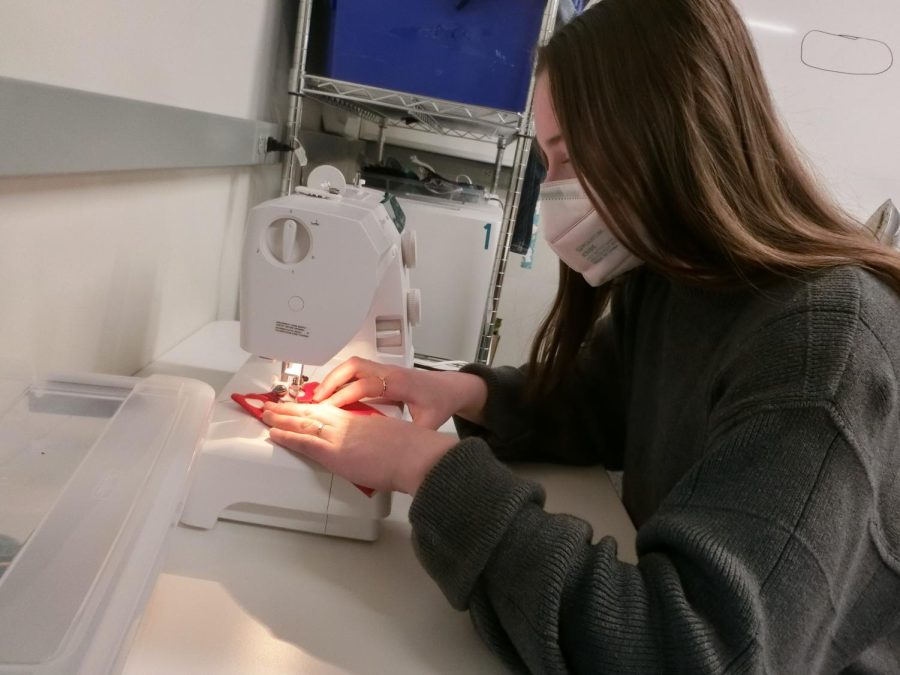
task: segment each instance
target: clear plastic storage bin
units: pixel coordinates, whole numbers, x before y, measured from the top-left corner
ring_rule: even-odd
[[[193,456],[206,430],[214,396],[211,387],[193,380],[155,375],[145,379],[92,375],[35,379],[0,374],[0,557],[0,675],[101,675],[118,669],[162,562],[168,533],[177,522],[187,489]]]

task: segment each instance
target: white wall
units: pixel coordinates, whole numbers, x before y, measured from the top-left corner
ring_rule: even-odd
[[[781,0],[736,0],[738,6],[753,35],[766,77],[784,121],[824,186],[853,215],[864,222],[888,197],[900,203],[900,171],[898,161],[900,126],[895,122],[900,104],[900,5],[896,0],[843,0],[788,2]]]
[[[278,193],[280,173],[278,166],[0,178],[0,358],[12,358],[41,369],[85,370],[131,374],[210,320],[236,316],[239,249],[247,208]],[[293,31],[294,3],[288,0],[158,0],[152,3],[123,3],[112,0],[44,1],[6,0],[0,4],[0,75],[233,116],[283,122],[286,109],[284,87]]]

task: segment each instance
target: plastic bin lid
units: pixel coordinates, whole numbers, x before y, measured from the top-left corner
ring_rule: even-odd
[[[181,513],[194,454],[206,429],[215,394],[208,385],[188,379],[155,375],[145,379],[90,375],[34,379],[0,372],[0,660],[0,674],[47,675],[108,672],[117,666],[157,575],[167,536]]]

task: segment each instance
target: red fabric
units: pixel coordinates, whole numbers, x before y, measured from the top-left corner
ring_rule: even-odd
[[[235,393],[230,397],[241,406],[246,411],[255,417],[261,420],[263,412],[263,406],[265,402],[279,402],[282,397],[272,394],[248,394],[244,395]],[[259,405],[252,404],[250,401],[260,401]]]
[[[283,400],[281,396],[271,393],[234,394],[230,397],[250,414],[261,421],[263,412],[263,406],[265,402],[277,403]],[[358,402],[342,406],[342,409],[355,414],[368,416],[375,415],[384,415],[379,410],[364,403]],[[302,392],[295,400],[299,403],[311,403],[313,395],[319,384],[318,382],[308,382],[302,386]],[[353,483],[356,487],[368,497],[372,496],[376,490]],[[260,405],[256,405],[250,401],[260,401]]]

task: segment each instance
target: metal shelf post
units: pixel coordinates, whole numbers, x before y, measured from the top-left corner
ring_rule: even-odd
[[[495,163],[494,172],[492,180],[490,192],[496,195],[501,175],[503,160],[508,141],[506,137],[502,137],[497,140],[497,158]]]
[[[520,121],[516,142],[515,158],[513,164],[509,191],[506,201],[503,225],[501,229],[499,246],[492,276],[493,285],[487,301],[481,336],[476,354],[476,362],[484,364],[492,364],[496,346],[496,326],[501,293],[504,280],[513,230],[518,210],[525,173],[533,136],[533,98],[536,76],[536,63],[533,67],[526,102],[526,109]],[[545,44],[552,35],[558,8],[559,0],[548,0],[542,22],[539,45]]]
[[[302,100],[299,94],[303,88],[308,51],[309,28],[312,14],[312,0],[300,0],[298,7],[298,15],[295,42],[291,69],[289,75],[289,85],[290,103],[286,131],[286,137],[285,142],[293,147],[298,136],[302,117]],[[295,176],[295,157],[293,152],[287,152],[284,158],[282,174],[281,195],[285,196],[291,194],[294,186]]]

